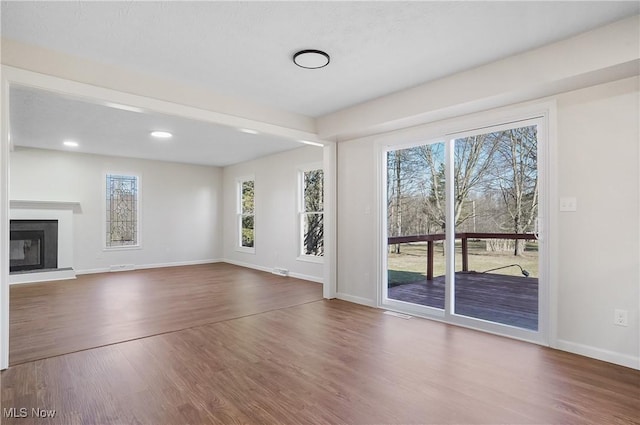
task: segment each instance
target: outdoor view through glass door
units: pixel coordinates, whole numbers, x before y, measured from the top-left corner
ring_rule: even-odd
[[[408,310],[422,309],[426,312],[465,318],[536,332],[539,327],[539,244],[537,230],[540,183],[538,177],[538,126],[534,121],[520,125],[504,126],[450,137],[442,141],[387,152],[387,247],[386,254],[387,264],[385,300],[397,303],[395,307],[409,305]]]

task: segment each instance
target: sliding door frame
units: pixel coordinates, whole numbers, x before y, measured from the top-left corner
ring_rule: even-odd
[[[556,287],[557,265],[550,260],[557,257],[557,244],[555,240],[557,216],[554,212],[557,198],[555,139],[556,106],[554,101],[540,101],[475,114],[431,124],[427,124],[376,136],[374,141],[376,145],[378,220],[378,307],[414,315],[544,345],[555,346],[556,330]],[[452,283],[455,269],[454,242],[454,232],[447,233],[445,310],[388,299],[387,256],[387,201],[386,162],[387,152],[438,142],[445,143],[445,159],[448,164],[453,164],[454,140],[467,136],[527,125],[536,125],[538,141],[538,175],[540,196],[538,210],[538,227],[540,235],[538,314],[538,332],[454,314]],[[446,196],[447,222],[452,222],[453,212],[453,196]],[[447,166],[446,191],[449,195],[449,186],[453,180],[453,167]]]

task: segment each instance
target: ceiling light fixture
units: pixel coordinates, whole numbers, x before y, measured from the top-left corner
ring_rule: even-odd
[[[80,145],[77,142],[69,140],[67,140],[63,142],[63,145],[69,147],[77,147]]]
[[[153,131],[149,134],[153,137],[163,139],[167,139],[172,137],[172,135],[170,132],[164,131]]]
[[[105,106],[126,111],[134,112],[139,113],[143,113],[144,111],[142,108],[126,105],[115,103],[109,102],[105,102]]]
[[[238,130],[244,133],[251,134],[258,134],[259,132],[255,130],[243,128],[242,128]]]
[[[324,147],[324,145],[322,143],[309,141],[305,140],[299,140],[299,142],[309,145],[320,147]]]
[[[328,65],[330,61],[330,58],[328,54],[324,52],[319,50],[308,49],[306,50],[301,50],[294,54],[293,58],[293,62],[298,66],[302,68],[309,69],[317,69],[322,68]]]

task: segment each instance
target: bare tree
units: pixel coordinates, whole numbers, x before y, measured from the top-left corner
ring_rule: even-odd
[[[528,126],[504,131],[496,134],[499,141],[499,147],[497,152],[494,172],[495,182],[498,186],[505,206],[510,218],[509,229],[516,233],[523,233],[531,231],[538,212],[538,193],[537,154],[537,132],[535,126]],[[522,239],[515,242],[514,255],[523,255],[525,244]]]

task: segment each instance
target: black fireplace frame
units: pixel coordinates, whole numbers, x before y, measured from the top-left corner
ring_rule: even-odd
[[[58,269],[58,220],[11,220],[10,222],[10,240],[16,240],[29,239],[28,235],[35,236],[41,236],[40,251],[40,264],[36,265],[10,265],[10,273],[16,272],[35,271],[46,269]]]

